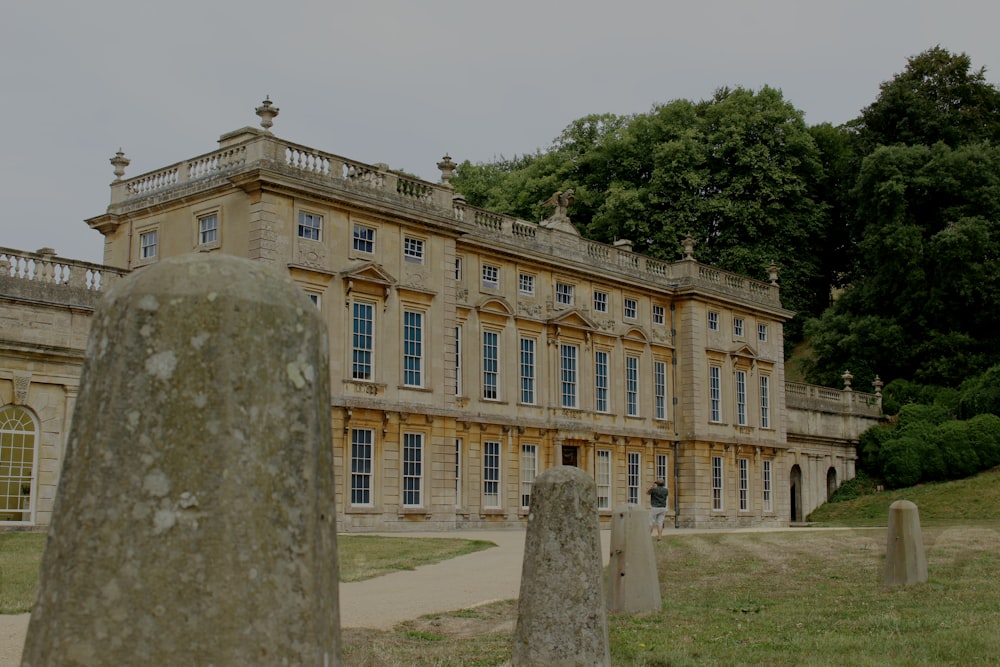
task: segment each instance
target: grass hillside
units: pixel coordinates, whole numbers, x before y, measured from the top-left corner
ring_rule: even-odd
[[[947,482],[923,484],[908,488],[881,492],[842,502],[824,504],[808,516],[810,522],[826,525],[862,526],[881,526],[887,524],[889,505],[898,500],[907,500],[916,504],[919,512],[921,524],[991,521],[1000,520],[1000,467],[969,478]]]

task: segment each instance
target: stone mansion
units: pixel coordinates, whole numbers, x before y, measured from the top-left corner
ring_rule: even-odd
[[[122,152],[111,159],[115,175],[108,210],[86,222],[104,237],[103,265],[62,259],[46,248],[34,254],[0,247],[0,525],[45,526],[49,523],[94,304],[121,276],[182,252],[220,252],[246,257],[289,273],[320,310],[329,330],[338,530],[345,531],[513,527],[525,521],[535,477],[544,469],[562,464],[577,466],[594,477],[603,522],[622,504],[648,504],[645,489],[658,476],[667,480],[671,521],[679,527],[782,525],[803,520],[838,484],[854,475],[857,436],[880,417],[881,396],[852,390],[847,372],[843,390],[785,382],[782,326],[793,314],[781,306],[777,267],[772,267],[770,283],[753,280],[698,263],[693,240],[679,245],[677,261],[667,262],[634,253],[626,240],[608,246],[579,237],[557,192],[555,215],[536,224],[469,206],[449,183],[455,165],[447,155],[439,164],[441,182],[431,183],[280,139],[269,130],[278,111],[267,101],[257,109],[262,128],[247,127],[221,136],[217,150],[128,179]]]

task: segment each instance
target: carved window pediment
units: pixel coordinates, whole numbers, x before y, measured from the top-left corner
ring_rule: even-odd
[[[359,291],[382,296],[387,299],[392,289],[396,286],[398,281],[379,264],[375,262],[364,262],[350,266],[340,273],[345,285],[345,293],[349,296],[352,292]]]
[[[590,330],[595,331],[599,328],[597,323],[577,308],[561,311],[553,317],[549,318],[548,323],[562,327],[566,327]]]

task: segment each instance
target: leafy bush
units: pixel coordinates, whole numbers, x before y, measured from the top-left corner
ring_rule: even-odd
[[[980,460],[974,444],[969,437],[969,427],[966,421],[949,421],[938,426],[936,435],[945,475],[945,479],[956,479],[966,477],[976,473],[980,470]]]
[[[1000,366],[993,366],[980,375],[965,381],[961,386],[958,413],[960,417],[968,419],[981,414],[989,414],[1000,415]]]
[[[967,436],[979,458],[981,469],[988,469],[1000,464],[1000,417],[993,414],[982,414],[974,417],[966,422],[967,426]]]
[[[876,425],[868,428],[860,435],[858,449],[859,455],[858,466],[859,472],[867,472],[870,476],[881,477],[880,451],[885,443],[896,435],[895,425]]]
[[[921,457],[924,446],[922,441],[915,437],[898,437],[884,443],[880,455],[880,461],[885,481],[889,488],[895,488],[912,486],[921,481],[923,471]]]
[[[878,492],[878,483],[863,471],[859,471],[855,477],[842,483],[829,498],[828,502],[834,503],[851,500],[866,495],[872,494]]]

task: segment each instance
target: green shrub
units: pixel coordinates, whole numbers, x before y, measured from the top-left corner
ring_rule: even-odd
[[[936,438],[944,468],[945,479],[957,479],[966,477],[980,471],[980,460],[973,443],[969,436],[969,427],[967,422],[954,420],[942,424],[937,427]]]
[[[915,437],[904,436],[891,439],[884,444],[880,453],[880,460],[883,476],[888,487],[893,488],[912,486],[921,481],[923,474],[921,451],[925,449],[923,441]]]
[[[876,493],[879,490],[876,481],[863,471],[859,471],[855,477],[842,483],[829,498],[828,502],[834,503],[852,500],[859,497]]]
[[[958,413],[961,418],[968,419],[981,414],[989,414],[1000,415],[1000,366],[993,366],[980,375],[969,379],[962,383],[960,390],[959,408]]]
[[[974,450],[978,456],[981,469],[989,469],[1000,464],[1000,417],[993,414],[980,414],[967,421],[967,436]]]
[[[896,432],[894,425],[876,425],[868,428],[860,435],[858,450],[859,456],[858,469],[876,477],[881,477],[880,452],[885,442],[892,438]]]

